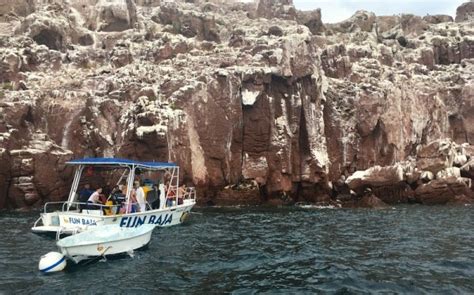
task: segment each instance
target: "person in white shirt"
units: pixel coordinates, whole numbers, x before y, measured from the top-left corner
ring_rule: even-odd
[[[101,204],[100,199],[100,195],[102,192],[102,188],[100,187],[98,188],[97,188],[95,192],[90,196],[87,202],[88,204],[89,209],[98,209],[98,206],[94,205],[97,204]]]
[[[158,209],[162,209],[165,208],[166,202],[166,189],[164,184],[162,183],[160,183],[159,186],[159,192],[160,204],[160,208]]]
[[[146,205],[145,194],[143,189],[138,181],[137,180],[134,184],[135,192],[135,196],[138,204],[140,208],[140,212],[145,212],[146,210]]]

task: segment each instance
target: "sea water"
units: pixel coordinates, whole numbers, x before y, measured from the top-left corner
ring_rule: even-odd
[[[41,294],[64,293],[131,293],[135,294],[164,293],[208,294],[221,293],[248,294],[259,293],[276,294],[325,293],[351,294],[372,293],[474,293],[474,207],[432,207],[413,205],[380,210],[368,209],[300,208],[291,207],[277,208],[263,208],[259,207],[196,209],[187,223],[179,226],[155,229],[149,249],[137,252],[131,257],[103,260],[55,274],[42,275],[37,269],[40,256],[56,249],[55,240],[30,233],[30,228],[39,213],[24,213],[0,212],[0,293],[32,293]]]

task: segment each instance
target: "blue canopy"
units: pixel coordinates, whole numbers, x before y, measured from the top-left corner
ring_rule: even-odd
[[[107,165],[130,166],[134,166],[144,168],[154,169],[173,168],[178,167],[176,163],[158,162],[144,162],[126,159],[116,158],[84,158],[82,159],[77,159],[66,162],[66,164],[75,165]]]

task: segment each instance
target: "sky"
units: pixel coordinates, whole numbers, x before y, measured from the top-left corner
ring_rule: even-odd
[[[402,13],[409,13],[421,16],[439,14],[446,14],[455,17],[457,7],[470,0],[397,0],[393,1],[383,0],[293,0],[295,7],[300,10],[309,10],[321,8],[323,23],[329,23],[338,22],[347,19],[358,10],[365,10],[373,12],[377,15],[394,15]]]

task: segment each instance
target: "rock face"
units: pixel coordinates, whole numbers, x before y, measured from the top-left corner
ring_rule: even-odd
[[[474,200],[472,191],[470,190],[471,186],[471,179],[461,178],[451,176],[451,177],[436,179],[418,187],[415,192],[417,200],[424,204],[445,204],[451,202],[455,202],[462,197],[462,199],[468,199],[467,203],[468,202],[473,202]]]
[[[424,146],[420,146],[420,148],[417,154],[417,169],[424,171],[429,171],[435,174],[446,168],[453,166],[454,159],[456,155],[456,150],[452,141],[446,140],[436,140]]]
[[[350,189],[354,190],[358,196],[364,196],[364,192],[368,189],[374,192],[374,196],[387,203],[410,202],[417,202],[429,205],[436,205],[466,203],[474,203],[474,192],[472,188],[472,178],[469,159],[474,158],[470,150],[465,148],[465,145],[458,145],[447,139],[432,142],[426,145],[421,145],[417,152],[416,161],[382,167],[376,166],[363,171],[357,171],[347,178],[346,182]]]
[[[457,8],[455,21],[457,22],[472,21],[474,20],[474,1],[470,1],[463,4]]]
[[[19,16],[23,16],[23,17],[31,13],[35,10],[35,1],[33,0],[21,0],[15,1],[5,0],[1,0],[0,3],[0,18],[4,19],[4,20],[8,19],[8,15],[15,16],[13,15]]]
[[[294,8],[292,0],[259,0],[257,5],[257,9],[256,16],[265,18],[269,19],[276,18],[288,20],[296,20],[296,9]]]
[[[322,24],[320,10],[302,12],[295,9],[291,0],[247,3],[216,0],[210,1],[106,0],[0,1],[0,160],[0,209],[37,206],[46,201],[64,199],[71,180],[71,171],[63,165],[69,158],[87,156],[110,156],[176,162],[181,166],[182,181],[198,186],[201,204],[289,204],[295,202],[327,203],[348,200],[348,204],[377,207],[401,202],[450,203],[449,192],[460,202],[471,199],[469,180],[473,180],[474,104],[474,32],[469,13],[472,2],[459,7],[455,23],[448,16],[378,16],[368,11],[358,11],[349,19],[337,24]]]

